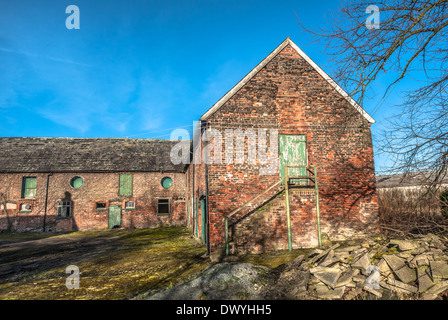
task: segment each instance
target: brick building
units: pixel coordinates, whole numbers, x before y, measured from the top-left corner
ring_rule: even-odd
[[[372,143],[370,127],[374,120],[298,47],[288,38],[282,43],[201,117],[192,142],[134,139],[0,138],[0,191],[5,195],[0,216],[0,230],[10,226],[15,230],[84,230],[117,226],[142,228],[166,224],[185,224],[195,237],[213,251],[227,244],[231,250],[260,252],[266,250],[317,246],[325,235],[335,240],[361,236],[377,229],[377,203]],[[171,152],[180,143],[188,143],[188,163],[173,164]]]
[[[288,38],[282,43],[201,117],[201,126],[197,129],[194,158],[201,159],[187,168],[187,223],[196,237],[209,246],[212,251],[224,244],[226,237],[225,218],[227,217],[227,237],[230,249],[258,252],[275,248],[295,248],[316,246],[325,235],[333,239],[343,239],[361,236],[368,232],[377,230],[377,203],[373,154],[370,126],[375,121],[295,44]],[[285,175],[286,166],[294,165],[311,166],[310,168],[289,168],[289,174],[299,176],[311,176],[311,179],[289,180],[286,199],[285,181],[278,183]],[[262,139],[272,144],[278,139],[277,150],[271,148],[270,162],[263,162],[263,153],[269,154],[269,148],[263,149]],[[314,166],[316,166],[318,186],[318,197],[315,191]],[[289,204],[289,223],[286,212]],[[236,141],[235,135],[239,137],[240,143]],[[235,161],[239,152],[239,161]]]
[[[14,231],[59,231],[86,230],[117,227],[144,228],[162,225],[182,225],[185,220],[185,165],[173,165],[170,159],[170,151],[175,142],[167,140],[121,139],[43,138],[0,138],[0,230],[9,228]]]

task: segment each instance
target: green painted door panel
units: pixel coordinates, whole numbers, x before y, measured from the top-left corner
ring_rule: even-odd
[[[285,166],[307,166],[308,164],[307,150],[306,139],[306,135],[279,135],[279,147],[280,157],[281,173],[281,177],[285,177]],[[307,175],[306,168],[289,168],[289,176],[298,175]],[[295,183],[305,184],[309,181],[306,179],[295,179]]]
[[[121,225],[121,206],[115,205],[109,207],[109,228],[120,227]]]
[[[119,195],[122,196],[132,196],[133,186],[133,175],[131,174],[120,174],[119,187]]]

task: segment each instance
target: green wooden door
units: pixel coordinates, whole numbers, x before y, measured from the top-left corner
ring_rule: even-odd
[[[279,135],[279,147],[280,157],[281,173],[281,177],[285,177],[285,166],[308,166],[308,161],[306,143],[306,135]],[[307,175],[306,168],[292,168],[288,170],[290,176],[296,175]],[[295,183],[305,184],[309,181],[306,179],[294,180]]]
[[[113,205],[109,207],[109,228],[120,227],[121,225],[121,206],[115,205]]]

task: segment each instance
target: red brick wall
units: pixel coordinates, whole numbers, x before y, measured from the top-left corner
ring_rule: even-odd
[[[122,226],[126,228],[146,228],[165,224],[172,225],[185,225],[185,177],[183,173],[133,173],[133,195],[129,197],[119,196],[119,173],[54,173],[49,179],[48,202],[46,220],[46,230],[57,231],[87,230],[108,228],[108,206],[113,205],[122,205]],[[10,201],[8,213],[13,231],[43,231],[47,174],[17,174],[0,174],[0,192],[6,192]],[[22,177],[36,177],[36,197],[30,200],[21,199]],[[63,199],[71,200],[72,218],[57,218],[57,202]],[[170,214],[166,216],[158,216],[157,211],[157,200],[159,198],[170,198]],[[70,180],[75,176],[81,176],[84,181],[83,186],[76,190],[70,186]],[[159,181],[166,176],[170,176],[173,180],[173,187],[164,190]],[[6,229],[8,225],[6,214],[1,209],[0,216],[0,229]],[[32,211],[24,213],[19,212],[20,203],[24,202],[32,204]],[[136,206],[135,210],[124,210],[124,201],[135,201]],[[96,210],[96,204],[99,200],[107,203],[107,210]]]
[[[295,51],[291,46],[287,46],[230,99],[208,119],[209,125],[223,132],[223,151],[225,147],[224,130],[228,128],[255,128],[278,129],[278,134],[304,134],[307,138],[308,164],[317,166],[320,197],[322,232],[327,234],[333,239],[359,235],[376,228],[377,214],[377,201],[375,189],[375,179],[370,125],[356,109],[352,106]],[[238,164],[228,165],[224,163],[209,165],[210,240],[212,249],[222,245],[224,241],[223,217],[257,194],[261,192],[280,178],[279,169],[272,175],[259,175],[260,165]],[[294,231],[297,236],[294,240],[294,247],[317,245],[316,219],[315,210],[301,204],[301,198],[294,196],[291,200],[291,214]],[[280,235],[273,229],[285,228],[285,218],[269,220],[263,227],[266,234]],[[274,194],[274,191],[259,201],[260,205]],[[272,239],[271,243],[285,243],[284,240]],[[250,209],[240,215],[248,214]]]
[[[195,151],[196,162],[192,162],[188,168],[186,174],[186,199],[190,201],[189,210],[188,214],[190,218],[185,219],[191,223],[188,226],[192,233],[199,239],[201,238],[202,230],[202,214],[200,202],[201,198],[206,197],[205,170],[206,165],[203,158],[204,143],[201,138],[198,142],[199,144]],[[197,203],[197,215],[195,212],[195,198]]]

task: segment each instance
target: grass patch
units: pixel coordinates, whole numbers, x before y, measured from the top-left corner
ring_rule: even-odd
[[[0,275],[0,299],[48,299],[52,300],[63,299],[128,299],[147,291],[175,284],[201,271],[210,264],[210,260],[203,257],[206,249],[193,240],[186,229],[179,227],[165,227],[150,229],[128,230],[112,230],[77,232],[54,236],[45,240],[49,243],[2,251],[1,270],[11,268],[19,270],[17,276],[6,278]],[[68,290],[64,284],[69,275],[64,272],[68,265],[77,265],[80,271],[80,289]],[[28,265],[30,266],[29,272],[20,271]]]

